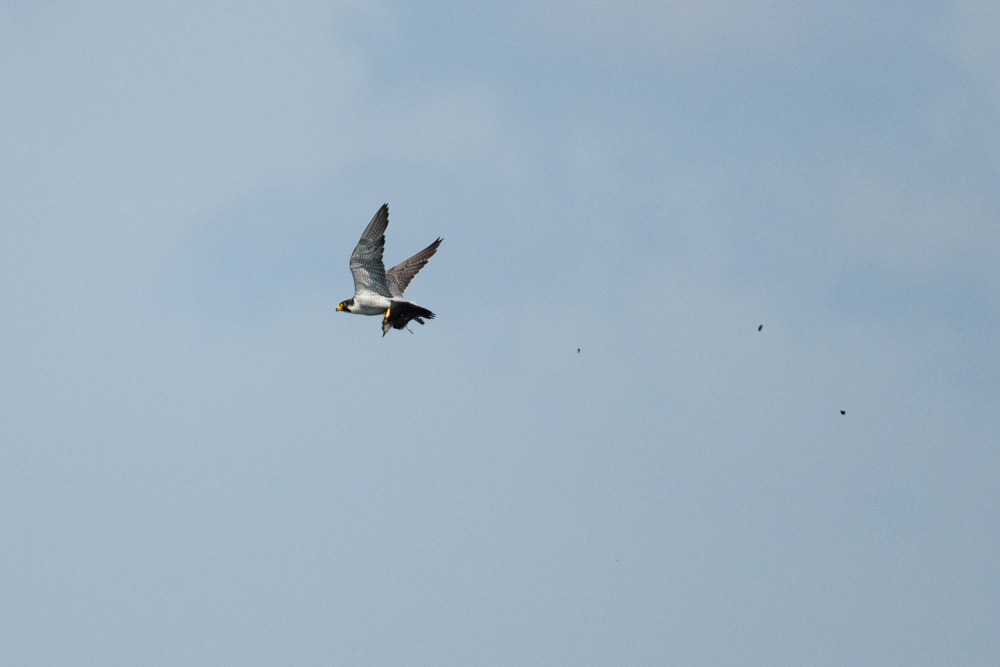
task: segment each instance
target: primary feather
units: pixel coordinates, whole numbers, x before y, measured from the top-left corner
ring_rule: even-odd
[[[379,295],[387,298],[391,297],[387,282],[383,261],[383,255],[385,239],[384,233],[388,223],[388,204],[383,204],[367,226],[350,258],[350,269],[352,273],[355,285],[355,297],[368,293]]]
[[[439,238],[426,248],[386,271],[386,277],[389,291],[392,297],[401,298],[406,288],[412,279],[436,252],[443,239]]]

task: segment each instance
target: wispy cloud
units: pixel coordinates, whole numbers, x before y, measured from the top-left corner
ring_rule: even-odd
[[[705,2],[630,0],[623,2],[608,2],[604,0],[588,0],[584,2],[551,0],[532,5],[527,11],[537,16],[556,39],[568,39],[578,43],[628,50],[651,48],[664,55],[716,52],[722,50],[729,52],[761,52],[796,39],[801,32],[803,15],[801,4],[791,0],[764,0],[757,2],[741,2],[737,0],[709,0]]]

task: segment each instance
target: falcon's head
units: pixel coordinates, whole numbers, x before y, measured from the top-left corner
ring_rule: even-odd
[[[337,305],[336,310],[339,311],[346,311],[350,312],[350,311],[354,304],[354,299],[352,298],[342,302]]]

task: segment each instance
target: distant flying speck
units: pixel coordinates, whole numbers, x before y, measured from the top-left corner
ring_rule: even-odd
[[[759,324],[758,331],[762,331],[762,329],[763,325],[761,324],[760,326]]]
[[[577,348],[577,352],[580,353],[581,349],[580,351],[580,348]]]
[[[402,298],[404,291],[412,279],[435,253],[442,239],[438,239],[426,248],[403,262],[386,271],[383,263],[384,233],[388,223],[388,207],[385,203],[370,221],[350,258],[350,267],[355,285],[355,296],[338,304],[336,310],[365,315],[384,315],[382,326],[383,336],[392,328],[403,329],[412,319],[424,325],[424,318],[433,319],[436,315],[428,310]]]
[[[845,415],[846,414],[845,410],[840,410],[840,413],[841,415]]]

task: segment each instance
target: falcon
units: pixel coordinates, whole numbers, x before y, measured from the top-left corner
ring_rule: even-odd
[[[381,315],[383,336],[392,328],[403,330],[412,319],[423,325],[425,319],[434,319],[435,313],[403,298],[404,291],[413,278],[436,252],[443,239],[439,238],[423,250],[388,270],[384,269],[383,258],[385,232],[388,222],[388,204],[383,204],[368,224],[350,258],[350,265],[355,287],[354,297],[338,304],[335,310],[364,315]]]

